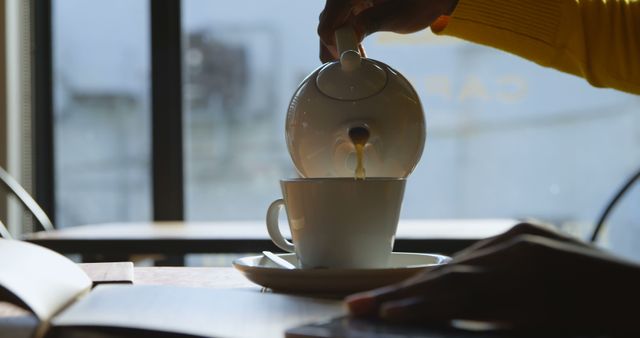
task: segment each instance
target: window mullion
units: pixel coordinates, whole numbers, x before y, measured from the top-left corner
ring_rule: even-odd
[[[35,157],[34,180],[34,186],[36,200],[52,221],[56,222],[55,213],[54,174],[54,146],[52,76],[52,21],[51,0],[32,1],[33,6],[34,50],[34,113],[33,144]]]
[[[183,149],[182,126],[182,85],[181,62],[181,5],[180,0],[149,0],[151,20],[151,74],[152,90],[151,94],[152,134],[152,180],[154,220],[182,220],[184,216],[183,207]]]

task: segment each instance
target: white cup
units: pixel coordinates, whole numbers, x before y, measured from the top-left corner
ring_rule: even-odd
[[[284,198],[274,201],[269,207],[266,221],[269,234],[273,242],[282,249],[289,252],[295,252],[302,268],[377,268],[386,267],[392,250],[402,202],[406,180],[402,178],[368,178],[364,180],[358,180],[351,178],[301,178],[295,179],[281,180],[281,187]],[[282,207],[286,208],[293,244],[285,239],[280,232],[278,221],[279,212]]]

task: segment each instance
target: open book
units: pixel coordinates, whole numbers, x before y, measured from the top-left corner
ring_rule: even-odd
[[[287,328],[314,321],[323,320],[343,314],[342,302],[264,293],[255,290],[223,290],[166,286],[139,286],[122,284],[98,286],[92,290],[92,281],[82,268],[62,255],[41,247],[24,242],[0,239],[0,301],[18,305],[32,313],[36,320],[31,333],[33,337],[212,337],[282,337]],[[0,319],[0,337],[16,337],[7,327],[3,328],[4,322]]]

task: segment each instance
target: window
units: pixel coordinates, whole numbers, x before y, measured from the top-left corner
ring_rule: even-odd
[[[184,66],[185,142],[185,174],[186,218],[190,220],[263,220],[269,203],[280,195],[279,179],[296,176],[285,144],[284,127],[286,108],[297,85],[309,72],[319,65],[317,53],[317,38],[313,26],[322,2],[260,1],[247,1],[235,2],[184,0],[183,5]]]
[[[53,34],[52,38],[54,107],[53,118],[55,158],[55,177],[56,225],[60,227],[101,222],[146,220],[151,218],[150,153],[149,63],[149,17],[148,2],[144,0],[93,1],[77,0],[54,0],[52,4]]]
[[[638,164],[634,159],[639,155],[637,97],[611,90],[593,88],[582,79],[547,69],[506,53],[452,38],[434,36],[428,30],[407,36],[385,33],[373,35],[365,43],[369,56],[391,65],[411,80],[422,98],[428,126],[427,144],[420,165],[409,180],[403,215],[410,218],[524,217],[532,215],[558,222],[592,222],[617,183]],[[236,217],[261,218],[266,202],[279,195],[277,179],[294,175],[284,143],[283,125],[286,106],[299,81],[319,65],[315,24],[323,1],[292,3],[282,1],[253,1],[231,2],[187,0],[184,5],[186,103],[189,120],[187,127],[189,217],[201,219]]]

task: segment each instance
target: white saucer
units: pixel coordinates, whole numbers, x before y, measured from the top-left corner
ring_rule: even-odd
[[[262,255],[240,258],[233,261],[233,266],[241,272],[249,280],[264,287],[281,292],[306,293],[342,294],[364,291],[399,282],[419,272],[447,263],[451,259],[446,256],[434,254],[410,253],[391,253],[389,268],[367,269],[299,269],[289,270],[280,267]],[[298,267],[298,261],[296,255],[292,253],[277,255]]]

